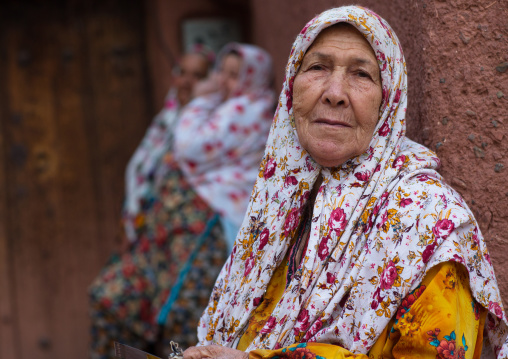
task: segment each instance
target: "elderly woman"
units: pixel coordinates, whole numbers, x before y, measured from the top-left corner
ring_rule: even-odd
[[[405,118],[407,103],[407,80],[405,62],[399,41],[390,26],[374,12],[360,7],[350,6],[325,11],[309,22],[295,40],[286,70],[286,77],[258,178],[253,190],[248,210],[231,255],[219,276],[198,329],[200,346],[187,349],[183,358],[281,358],[408,357],[447,358],[477,358],[491,346],[499,359],[508,357],[508,328],[490,259],[478,225],[463,199],[436,172],[440,162],[433,152],[405,137]],[[483,347],[484,338],[491,343]]]
[[[256,179],[275,106],[275,97],[270,87],[272,75],[270,57],[264,50],[251,45],[231,44],[220,55],[218,73],[213,80],[200,84],[197,97],[180,110],[172,125],[174,140],[155,166],[156,180],[150,185],[151,190],[143,192],[136,204],[135,216],[130,219],[134,241],[130,249],[114,262],[106,266],[90,288],[92,327],[92,358],[113,358],[113,340],[148,350],[160,349],[160,343],[169,348],[169,340],[176,340],[186,347],[197,343],[195,328],[209,298],[214,282],[228,254],[226,235],[228,230],[235,236],[240,223],[236,212],[245,213],[250,192]],[[223,231],[219,219],[229,227]]]

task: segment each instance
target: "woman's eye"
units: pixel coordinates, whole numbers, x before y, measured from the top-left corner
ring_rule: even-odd
[[[319,64],[314,64],[316,65],[312,65],[307,69],[310,70],[323,70],[324,68],[324,66]]]
[[[358,71],[357,74],[359,77],[366,78],[371,78],[370,74],[368,72],[362,71]]]

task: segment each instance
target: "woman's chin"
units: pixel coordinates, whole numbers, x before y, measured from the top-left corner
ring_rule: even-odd
[[[319,143],[311,144],[308,146],[304,146],[313,159],[320,165],[324,167],[335,167],[341,165],[349,159],[355,157],[355,152],[350,150],[352,149],[347,146],[341,146],[336,144],[338,143],[331,141],[320,141]]]
[[[323,156],[323,152],[320,153],[320,156],[313,156],[311,152],[308,153],[310,153],[312,158],[320,165],[324,167],[330,167],[330,168],[339,166],[345,162],[350,158],[339,153],[338,154],[334,153],[325,153],[326,156]]]

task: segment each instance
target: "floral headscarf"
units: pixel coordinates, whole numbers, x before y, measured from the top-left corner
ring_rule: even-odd
[[[219,53],[218,60],[235,49],[242,59],[237,87],[230,98],[223,102],[219,93],[197,98],[187,105],[183,111],[176,129],[175,138],[175,156],[186,177],[200,195],[204,199],[217,211],[233,223],[238,228],[242,222],[252,188],[257,177],[259,165],[262,158],[275,106],[275,96],[270,87],[272,78],[272,63],[270,55],[265,51],[253,45],[230,43]]]
[[[294,41],[286,70],[286,77],[258,178],[250,200],[248,211],[236,240],[234,248],[217,281],[208,306],[201,320],[198,335],[202,345],[214,343],[234,348],[253,311],[260,301],[274,272],[288,251],[314,183],[321,172],[323,179],[313,206],[309,239],[299,267],[263,328],[247,349],[276,349],[300,342],[319,342],[337,344],[355,353],[367,353],[385,328],[405,297],[418,286],[429,269],[441,262],[458,261],[467,268],[472,292],[477,301],[490,311],[489,338],[498,353],[507,337],[506,320],[489,255],[476,221],[462,198],[446,184],[436,170],[440,162],[433,152],[405,137],[405,116],[407,104],[407,82],[406,67],[400,43],[390,26],[376,14],[362,7],[349,6],[326,11],[311,20]],[[294,122],[292,104],[292,85],[306,51],[323,29],[340,22],[349,23],[361,32],[373,48],[381,71],[383,97],[377,126],[366,152],[333,169],[319,166],[299,144]],[[506,344],[498,355],[507,355]]]

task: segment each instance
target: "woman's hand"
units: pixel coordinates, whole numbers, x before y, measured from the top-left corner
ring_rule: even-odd
[[[214,73],[212,73],[209,77],[199,82],[194,86],[193,93],[193,98],[217,92],[219,92],[220,88],[218,74]]]
[[[225,359],[248,359],[250,354],[238,350],[217,345],[209,345],[207,346],[203,346],[191,347],[184,351],[183,355],[185,359],[200,359],[204,358]]]

